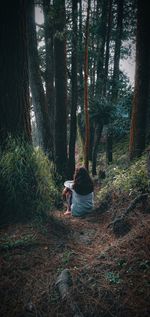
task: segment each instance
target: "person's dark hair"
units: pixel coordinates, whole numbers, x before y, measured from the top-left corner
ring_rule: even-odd
[[[79,167],[75,169],[74,180],[73,188],[75,191],[77,193],[81,195],[86,195],[92,192],[93,192],[94,186],[93,187],[93,182],[86,168],[84,167]]]

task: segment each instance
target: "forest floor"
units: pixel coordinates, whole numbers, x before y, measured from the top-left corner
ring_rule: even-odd
[[[113,202],[105,212],[98,210],[86,218],[74,218],[70,216],[64,217],[63,211],[57,210],[53,212],[53,216],[45,225],[37,226],[33,223],[27,224],[15,224],[3,227],[0,232],[1,252],[0,262],[1,266],[0,296],[1,300],[0,317],[27,317],[31,316],[48,317],[55,317],[60,316],[69,317],[73,316],[96,317],[148,317],[150,312],[149,291],[150,281],[148,281],[150,264],[149,252],[150,240],[149,230],[150,226],[148,213],[145,213],[142,205],[140,204],[132,211],[128,217],[128,221],[131,226],[131,230],[123,236],[117,237],[113,232],[110,224],[116,214],[124,209],[130,204],[130,197],[122,197],[118,199],[114,197]],[[69,269],[72,280],[72,285],[69,289],[70,295],[75,305],[80,311],[75,313],[66,299],[61,299],[56,282],[59,275],[65,268]]]

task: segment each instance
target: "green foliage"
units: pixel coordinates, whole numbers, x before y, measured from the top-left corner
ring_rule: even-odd
[[[15,240],[7,236],[5,236],[1,242],[0,249],[3,250],[8,250],[13,249],[19,247],[27,247],[32,246],[37,244],[37,242],[34,236],[35,235],[25,235],[27,236],[20,237],[20,239]]]
[[[135,192],[144,192],[147,190],[148,186],[148,178],[146,168],[146,158],[144,155],[143,157],[134,162],[132,165],[130,165],[128,169],[118,170],[117,173],[119,175],[115,176],[114,177],[113,183],[115,187],[115,188],[119,190],[121,188],[125,191],[130,193],[128,194],[131,194]]]
[[[118,84],[119,94],[117,102],[115,105],[115,108],[113,114],[113,131],[114,137],[119,137],[121,138],[129,134],[130,128],[131,114],[133,94],[132,88],[129,83],[129,80],[127,76],[121,72],[120,71],[120,76]]]
[[[90,102],[90,116],[91,120],[93,120],[102,124],[108,124],[108,123],[113,111],[111,103],[107,100],[107,98],[102,97],[98,99],[95,98],[95,100]]]
[[[73,251],[66,250],[63,254],[62,262],[65,266],[68,265],[68,264],[70,260],[73,256],[74,255]]]
[[[1,221],[6,221],[19,219],[22,220],[30,218],[36,215],[44,215],[56,205],[60,199],[58,188],[56,186],[57,175],[56,175],[54,167],[40,149],[34,149],[31,145],[27,144],[22,140],[15,140],[10,138],[5,151],[1,153],[0,164],[0,194],[1,216]]]
[[[128,154],[127,147],[128,141],[124,141],[126,142],[119,145],[114,150],[114,159],[115,163],[107,167],[105,180],[104,180],[100,191],[98,194],[98,199],[102,200],[106,198],[106,197],[110,191],[114,191],[119,193],[124,192],[128,193],[130,195],[134,195],[140,193],[146,192],[148,190],[149,182],[147,172],[147,159],[146,154],[131,163],[128,158]]]
[[[115,284],[120,284],[122,280],[120,278],[119,273],[113,272],[107,272],[106,274],[106,278],[110,283]]]

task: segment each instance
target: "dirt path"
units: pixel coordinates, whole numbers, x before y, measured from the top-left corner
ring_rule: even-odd
[[[140,222],[140,213],[130,220],[134,223],[134,227],[127,236],[117,239],[107,227],[112,218],[111,209],[107,212],[103,213],[95,213],[93,216],[82,219],[70,217],[64,217],[63,212],[57,210],[53,214],[53,218],[45,226],[37,227],[32,224],[22,224],[8,226],[2,229],[0,237],[1,239],[1,307],[0,312],[2,317],[27,317],[31,316],[54,317],[60,316],[69,317],[73,316],[68,307],[66,302],[62,301],[55,285],[58,276],[63,269],[68,268],[71,273],[73,281],[73,287],[71,288],[72,296],[78,304],[85,317],[114,317],[128,317],[132,316],[141,317],[148,317],[148,286],[147,282],[148,274],[148,241],[147,237],[148,223],[148,215],[142,215],[142,226]]]

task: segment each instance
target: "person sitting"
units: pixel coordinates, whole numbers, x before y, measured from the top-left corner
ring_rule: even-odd
[[[79,217],[84,215],[92,211],[94,203],[94,198],[93,200],[94,192],[93,194],[94,187],[93,182],[86,168],[82,166],[76,168],[73,181],[66,181],[64,184],[65,187],[63,191],[63,199],[64,197],[67,203],[67,210],[64,214],[64,215],[68,215],[72,214],[74,216]]]

